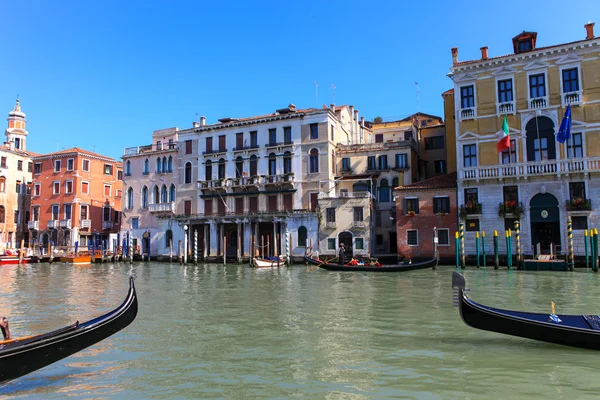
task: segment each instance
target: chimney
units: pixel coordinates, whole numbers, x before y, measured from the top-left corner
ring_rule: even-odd
[[[352,118],[354,114],[354,106],[352,105],[350,105],[349,108],[350,117]]]
[[[206,117],[204,116],[203,115],[200,119],[200,126],[205,126],[206,124]]]
[[[198,128],[200,125],[201,124],[197,121],[194,121],[193,124],[193,128]]]
[[[330,104],[330,108],[333,113],[337,112],[336,111],[336,107],[335,104]]]
[[[364,116],[362,117],[361,117],[360,121],[360,125],[364,127],[365,120]]]
[[[355,110],[354,113],[354,120],[358,120],[359,110]]]
[[[458,49],[459,48],[455,47],[451,49],[452,55],[453,66],[454,64],[455,66],[458,62]]]
[[[488,58],[488,46],[485,46],[480,48],[481,52],[481,59],[483,60],[487,60]]]
[[[594,37],[594,27],[595,23],[589,22],[583,26],[586,28],[586,34],[587,32],[586,38],[587,40],[595,38]]]

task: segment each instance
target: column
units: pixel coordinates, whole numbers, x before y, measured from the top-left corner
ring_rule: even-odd
[[[277,244],[277,238],[278,228],[277,230],[278,223],[274,221],[273,224],[273,236],[271,241],[273,245],[273,256],[276,256],[280,254],[278,251]]]
[[[226,254],[226,249],[224,249],[224,240],[223,242],[224,236],[224,225],[225,224],[221,223],[219,225],[219,237],[218,241],[219,245],[219,250],[220,254],[219,255],[225,256]]]
[[[218,234],[217,225],[215,221],[211,221],[209,222],[210,230],[210,255],[213,256],[218,254],[218,240],[219,236]]]
[[[239,262],[242,255],[243,244],[241,238],[242,240],[242,226],[241,222],[237,222],[237,255],[236,253],[237,261]]]
[[[210,245],[209,241],[208,240],[208,236],[209,228],[207,224],[204,224],[203,227],[203,260],[206,260],[206,258],[208,255],[208,248]]]
[[[252,223],[250,222],[244,222],[243,224],[244,238],[244,256],[251,256],[250,252],[251,248]]]

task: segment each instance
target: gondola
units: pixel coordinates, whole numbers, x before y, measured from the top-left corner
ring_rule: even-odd
[[[437,267],[438,259],[436,258],[422,262],[401,264],[388,266],[354,265],[342,265],[338,263],[333,263],[313,258],[305,254],[304,258],[307,263],[327,270],[336,271],[349,271],[380,272],[401,272],[422,269],[433,268]]]
[[[130,278],[130,285],[128,295],[122,304],[111,312],[83,323],[77,322],[68,326],[48,333],[10,340],[0,341],[0,383],[17,378],[37,370],[69,356],[103,340],[128,326],[136,317],[138,309],[138,303],[133,278]]]
[[[478,329],[558,344],[588,349],[600,350],[600,315],[565,315],[550,313],[536,313],[506,310],[490,307],[474,302],[465,295],[465,281],[463,275],[453,271],[452,286],[456,293],[454,300],[460,311],[461,317],[465,324]]]
[[[252,266],[256,268],[274,268],[283,267],[287,264],[283,257],[274,257],[260,258],[256,257],[252,259]]]

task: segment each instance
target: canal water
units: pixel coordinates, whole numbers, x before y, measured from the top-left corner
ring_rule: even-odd
[[[12,334],[20,336],[47,331],[78,321],[83,321],[118,306],[126,294],[129,274],[134,273],[141,307],[136,321],[122,332],[80,353],[0,387],[0,397],[10,399],[107,398],[131,399],[260,398],[286,399],[294,397],[324,399],[408,398],[413,399],[596,399],[600,393],[600,353],[478,331],[464,325],[452,303],[451,278],[453,267],[389,274],[333,272],[301,266],[280,269],[255,270],[245,266],[204,265],[200,266],[158,263],[110,264],[76,267],[58,263],[0,267],[0,314],[10,316]],[[600,313],[600,283],[598,275],[590,272],[524,272],[467,269],[465,275],[472,299],[493,306],[549,313],[554,300],[558,313]]]

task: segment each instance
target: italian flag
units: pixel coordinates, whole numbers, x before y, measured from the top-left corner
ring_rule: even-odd
[[[507,118],[505,115],[504,118],[501,133],[502,131],[502,136],[498,142],[497,144],[497,148],[498,152],[501,152],[505,150],[509,150],[510,148],[510,143],[509,128]]]

